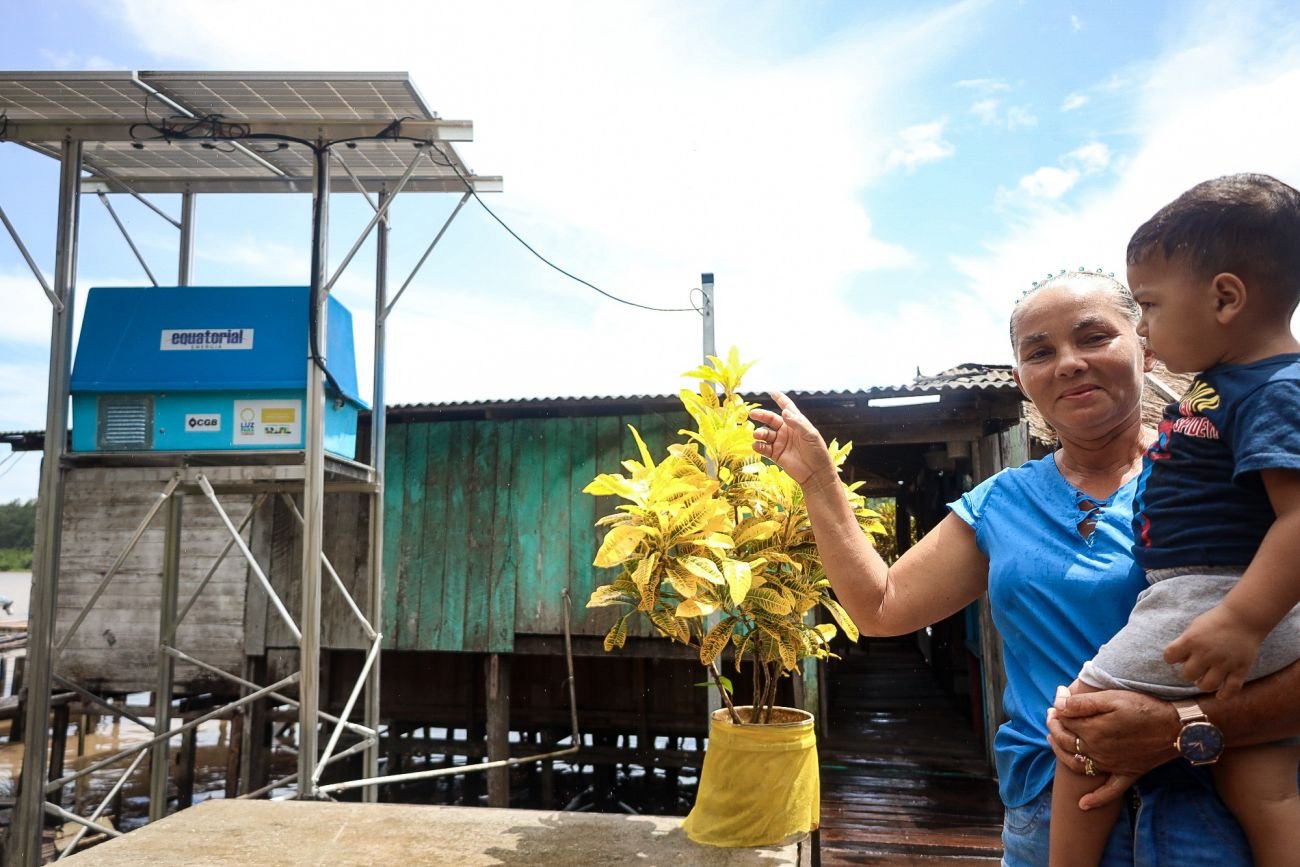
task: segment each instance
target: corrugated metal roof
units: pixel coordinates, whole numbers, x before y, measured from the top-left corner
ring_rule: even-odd
[[[948,391],[1016,391],[1009,365],[968,364],[962,364],[933,375],[920,375],[910,384],[871,387],[863,389],[823,390],[789,389],[785,392],[794,398],[838,398],[848,400],[941,393]],[[553,396],[396,404],[389,405],[389,411],[405,412],[496,407],[500,408],[582,403],[668,402],[678,400],[675,394],[652,394]]]

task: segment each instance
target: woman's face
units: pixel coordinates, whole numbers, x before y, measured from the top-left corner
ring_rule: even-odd
[[[1043,287],[1023,301],[1017,311],[1013,348],[1016,357],[1014,372],[1016,382],[1051,425],[1064,435],[1082,437],[1101,436],[1140,415],[1143,374],[1153,363],[1143,351],[1134,325],[1111,293],[1094,281],[1081,280]]]

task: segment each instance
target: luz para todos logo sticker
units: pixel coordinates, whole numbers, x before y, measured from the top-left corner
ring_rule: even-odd
[[[162,329],[161,334],[161,342],[160,349],[164,351],[187,350],[253,350],[254,328],[234,328],[232,329]]]
[[[235,445],[262,445],[295,446],[301,441],[301,402],[290,400],[236,400],[234,406],[235,426],[232,439]]]

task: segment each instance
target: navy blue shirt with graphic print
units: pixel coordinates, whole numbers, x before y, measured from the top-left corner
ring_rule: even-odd
[[[1300,353],[1275,356],[1249,364],[1216,366],[1197,376],[1181,400],[1166,407],[1155,443],[1149,448],[1137,489],[1134,511],[1135,558],[1144,570],[1207,566],[1248,566],[1275,517],[1258,471],[1265,469],[1300,469]]]

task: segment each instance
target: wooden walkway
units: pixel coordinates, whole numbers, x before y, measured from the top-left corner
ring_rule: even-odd
[[[819,746],[822,775],[821,864],[826,865],[925,865],[929,867],[988,866],[1000,863],[1002,810],[993,776],[983,756],[983,749],[954,699],[935,683],[913,638],[893,640],[863,639],[848,656],[829,665],[830,732]]]

